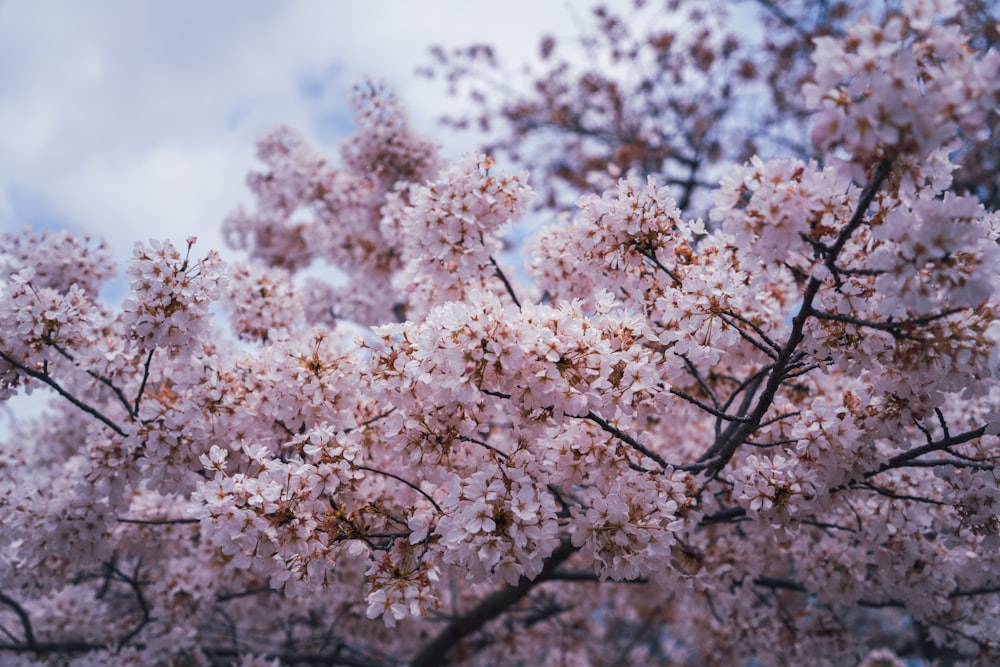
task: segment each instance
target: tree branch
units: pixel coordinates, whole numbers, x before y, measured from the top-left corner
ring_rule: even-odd
[[[30,618],[25,610],[17,601],[0,591],[0,601],[10,607],[18,617],[21,623],[24,635],[25,644],[25,648],[33,648],[36,644],[31,623]]]
[[[409,667],[429,667],[448,664],[447,653],[463,639],[479,629],[525,597],[536,585],[552,578],[558,566],[568,559],[576,549],[568,539],[565,539],[546,560],[542,570],[534,580],[522,577],[517,585],[505,587],[488,596],[474,608],[454,620],[428,644],[416,654],[411,662]]]
[[[799,345],[805,337],[805,324],[814,313],[812,306],[822,284],[821,280],[811,277],[803,294],[802,305],[792,321],[792,329],[774,364],[765,386],[755,408],[746,422],[731,424],[736,428],[728,429],[723,438],[707,451],[699,461],[705,464],[706,474],[711,477],[717,475],[729,462],[733,455],[749,434],[756,430],[786,378],[785,374]],[[836,272],[835,260],[857,228],[863,223],[867,210],[889,173],[892,163],[891,159],[883,159],[875,168],[870,181],[861,194],[857,207],[851,219],[840,232],[837,239],[826,253],[825,264],[832,272]]]
[[[0,350],[0,357],[20,371],[48,386],[79,409],[96,418],[117,434],[124,438],[129,435],[115,423],[95,408],[81,401],[67,391],[45,371],[38,371],[31,369]]]
[[[498,264],[492,256],[490,256],[489,260],[495,270],[496,275],[500,278],[508,294],[511,298],[516,306],[520,309],[521,305],[511,284]]]

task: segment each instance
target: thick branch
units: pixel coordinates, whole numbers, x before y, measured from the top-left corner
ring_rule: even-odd
[[[560,564],[567,560],[575,550],[569,540],[564,540],[547,559],[540,574],[534,580],[523,577],[516,586],[506,586],[490,595],[471,610],[453,621],[427,645],[419,651],[410,663],[410,667],[428,667],[448,664],[447,653],[464,638],[483,627],[486,623],[500,615],[527,595],[538,584],[551,578]]]
[[[881,473],[891,469],[903,467],[909,464],[925,454],[938,451],[945,450],[956,445],[962,444],[981,437],[985,434],[986,426],[983,427],[921,446],[895,456],[881,466],[876,470],[865,473],[864,478],[869,479]]]
[[[802,305],[792,322],[792,328],[787,341],[780,351],[756,406],[746,422],[732,424],[723,435],[699,460],[705,464],[706,473],[710,476],[717,475],[728,463],[736,451],[749,435],[755,431],[772,403],[786,375],[798,347],[804,338],[805,324],[814,313],[812,306],[822,284],[820,280],[812,276],[803,294]],[[877,165],[871,180],[860,196],[857,207],[851,219],[840,232],[837,239],[826,253],[825,264],[832,272],[836,271],[835,260],[857,228],[863,223],[867,210],[889,173],[891,160],[885,159]]]

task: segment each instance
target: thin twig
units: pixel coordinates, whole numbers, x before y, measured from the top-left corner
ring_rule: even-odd
[[[18,617],[21,623],[24,635],[25,646],[29,648],[35,647],[36,643],[30,618],[25,610],[17,601],[0,591],[0,601],[10,607]]]
[[[140,404],[142,398],[150,375],[151,363],[155,349],[155,348],[148,352],[144,365],[143,374],[140,386],[134,401],[132,413],[134,417],[138,416]]]
[[[199,519],[134,519],[118,517],[117,522],[119,523],[141,525],[187,525],[200,523]]]
[[[357,469],[368,471],[376,474],[380,474],[394,479],[410,487],[425,497],[434,507],[438,512],[442,512],[441,508],[430,495],[411,482],[395,474],[362,465],[356,465]]]
[[[498,264],[492,256],[490,256],[489,260],[495,270],[496,274],[502,282],[507,292],[519,310],[521,305],[511,284]]]
[[[121,437],[127,438],[128,434],[111,420],[95,408],[81,401],[67,391],[48,374],[47,370],[40,372],[29,368],[0,350],[0,357],[23,373],[46,384],[79,409],[94,417],[104,424]]]
[[[648,458],[654,461],[663,468],[672,467],[659,455],[645,447],[631,436],[612,425],[598,415],[591,411],[586,415],[582,416],[568,415],[577,418],[581,418],[589,420],[595,423],[605,431],[611,434]]]

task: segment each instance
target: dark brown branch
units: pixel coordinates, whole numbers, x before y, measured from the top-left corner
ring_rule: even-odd
[[[962,308],[952,308],[944,311],[923,317],[898,320],[889,320],[881,321],[864,319],[842,314],[813,310],[812,315],[818,319],[832,321],[889,332],[898,336],[916,340],[920,340],[916,337],[902,334],[903,329],[925,325],[968,309]]]
[[[429,667],[448,664],[447,653],[463,639],[483,627],[486,623],[500,615],[529,594],[535,586],[551,578],[558,567],[570,557],[576,549],[568,539],[562,541],[552,554],[547,558],[541,572],[535,579],[521,578],[517,585],[506,586],[490,595],[468,612],[456,618],[428,644],[416,654],[411,662],[409,667]]]
[[[721,420],[732,422],[744,422],[748,419],[738,416],[730,415],[720,410],[715,409],[705,404],[686,393],[676,389],[672,388],[668,392],[694,405],[703,411],[708,413],[716,417]]]
[[[764,334],[760,327],[741,316],[730,311],[719,314],[725,323],[735,329],[742,338],[773,360],[777,358],[777,354],[781,349]],[[732,320],[740,322],[752,328],[757,335],[761,337],[760,341],[756,340],[745,331]]]
[[[685,363],[686,370],[697,382],[702,389],[710,398],[715,408],[721,410],[722,405],[712,387],[707,382],[699,371],[686,355],[680,355]]]
[[[358,464],[357,469],[368,471],[376,474],[380,474],[394,479],[413,489],[425,497],[434,507],[439,513],[443,511],[441,508],[430,495],[411,482],[395,474]]]
[[[17,601],[0,591],[0,601],[12,609],[19,619],[21,623],[24,635],[25,647],[30,649],[36,646],[36,642],[34,636],[30,618],[25,610]]]
[[[812,305],[822,285],[822,280],[811,277],[803,293],[802,305],[792,321],[792,328],[787,341],[780,351],[756,406],[746,422],[734,423],[717,443],[706,452],[699,461],[704,464],[706,473],[711,477],[722,471],[749,434],[756,430],[786,378],[785,373],[789,368],[798,347],[805,337],[805,324],[814,313]],[[826,253],[825,263],[832,273],[836,271],[835,260],[857,228],[863,223],[868,209],[889,173],[893,161],[886,159],[878,163],[870,181],[861,194],[857,207],[851,219],[840,232],[837,239]]]
[[[260,594],[275,594],[279,592],[269,586],[263,586],[243,591],[228,593],[221,593],[216,595],[215,602],[226,602],[235,599],[254,596]]]
[[[0,644],[0,651],[8,652],[21,653],[54,654],[77,653],[84,653],[97,650],[108,649],[107,645],[77,641],[68,641],[66,642],[35,642],[29,645],[15,644]]]
[[[974,596],[996,594],[1000,593],[1000,584],[994,584],[971,589],[958,589],[949,594],[949,598],[970,597]]]
[[[97,419],[121,437],[125,438],[129,435],[111,420],[95,408],[81,401],[67,391],[48,374],[47,370],[41,372],[31,369],[0,350],[0,358],[13,366],[21,372],[47,385],[76,407]]]
[[[117,522],[126,524],[145,525],[187,525],[200,523],[200,520],[196,519],[133,519],[118,517]]]
[[[644,446],[631,436],[612,425],[598,415],[591,411],[586,415],[573,417],[586,419],[595,423],[605,431],[611,434],[648,458],[654,461],[663,468],[672,467],[662,457]]]
[[[703,517],[699,525],[705,526],[728,522],[736,519],[743,520],[746,516],[746,510],[741,507],[732,507],[717,511],[713,514],[709,515]]]
[[[135,418],[139,417],[138,416],[140,404],[150,375],[151,363],[155,349],[155,348],[148,352],[144,365],[141,383],[133,404],[132,415]]]
[[[868,479],[888,470],[906,466],[920,457],[931,452],[939,451],[980,438],[985,432],[987,427],[983,426],[970,431],[921,446],[895,456],[874,471],[865,472],[864,477]]]
[[[682,279],[673,271],[661,263],[654,250],[645,250],[640,248],[636,248],[637,252],[644,257],[649,260],[658,268],[668,275],[670,277],[677,287],[681,287],[683,283]]]
[[[91,370],[86,370],[87,375],[109,388],[116,396],[125,409],[130,418],[135,419],[136,415],[121,389],[114,384],[110,379]],[[62,356],[75,364],[76,360],[74,356],[60,345],[52,341],[46,340],[46,342]]]
[[[472,443],[480,446],[498,455],[504,459],[508,459],[509,455],[493,446],[480,440],[466,436],[459,435],[457,438],[459,441]]]
[[[127,584],[132,590],[135,596],[141,611],[142,615],[136,625],[118,644],[119,651],[126,646],[135,637],[152,621],[151,609],[141,588],[138,576],[141,563],[137,563],[135,568],[131,577],[126,575],[116,568],[113,572],[120,577],[120,580]]]
[[[901,500],[917,502],[938,505],[949,505],[949,503],[933,499],[905,494],[900,494],[892,490],[869,482],[865,482],[854,486],[852,488],[866,489],[888,498],[897,500]]]
[[[511,284],[498,264],[492,256],[490,256],[489,260],[495,270],[496,274],[502,282],[508,294],[511,298],[516,306],[520,309],[521,305]]]
[[[875,166],[871,179],[859,198],[858,205],[850,221],[840,232],[837,239],[827,252],[825,265],[832,273],[837,274],[836,259],[852,235],[863,222],[868,209],[890,172],[893,160],[888,158],[882,160]]]

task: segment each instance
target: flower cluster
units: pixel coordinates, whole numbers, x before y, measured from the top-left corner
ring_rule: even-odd
[[[713,195],[716,205],[710,213],[711,220],[721,224],[742,256],[761,261],[770,273],[789,266],[809,276],[817,262],[816,243],[832,243],[837,232],[852,212],[846,186],[831,167],[821,169],[814,163],[806,164],[800,161],[778,160],[763,161],[756,157],[748,163],[734,169]]]
[[[255,210],[238,209],[224,221],[223,230],[230,245],[271,266],[295,272],[320,259],[343,272],[347,283],[326,292],[330,300],[320,312],[368,324],[389,320],[401,298],[393,277],[402,270],[403,239],[398,232],[398,221],[384,218],[383,209],[395,194],[432,178],[440,167],[435,147],[411,132],[406,116],[393,95],[384,86],[370,82],[357,87],[351,101],[358,129],[343,145],[341,153],[344,169],[338,169],[294,131],[282,126],[259,140],[257,153],[267,170],[252,173],[247,181],[256,198]]]
[[[398,621],[408,618],[424,616],[428,610],[438,606],[437,586],[440,579],[440,569],[437,563],[428,559],[418,559],[413,546],[405,542],[397,542],[393,548],[385,553],[381,559],[373,562],[366,572],[369,590],[366,596],[367,609],[366,616],[370,619],[380,618],[386,628],[395,628]]]
[[[699,224],[683,221],[668,188],[657,185],[653,176],[644,184],[636,179],[621,179],[601,196],[593,195],[581,197],[577,204],[580,210],[570,222],[547,226],[531,241],[529,269],[551,295],[558,299],[589,299],[611,279],[621,287],[626,299],[636,299],[647,290],[657,288],[659,278],[669,280],[657,265],[675,268],[689,261],[695,237],[705,231]]]
[[[918,161],[932,151],[954,139],[959,129],[974,137],[982,130],[983,124],[1000,99],[1000,53],[991,50],[979,58],[966,46],[966,37],[959,26],[944,24],[959,12],[958,2],[951,0],[911,0],[903,3],[901,14],[890,15],[882,26],[865,17],[850,28],[845,39],[829,36],[816,38],[814,82],[803,87],[807,105],[823,108],[814,118],[813,140],[822,151],[842,146],[856,163],[866,166],[881,158],[899,156]]]
[[[67,232],[43,232],[36,234],[26,228],[19,234],[6,233],[0,236],[0,276],[9,277],[29,267],[33,270],[32,281],[36,288],[49,288],[61,293],[68,292],[71,286],[75,285],[92,299],[96,297],[101,285],[115,275],[115,267],[111,260],[110,249],[103,240],[94,245],[90,236],[76,237]]]
[[[69,350],[85,347],[87,340],[94,335],[94,315],[100,312],[83,289],[74,284],[63,292],[47,287],[37,287],[33,269],[27,268],[12,276],[4,292],[4,299],[0,306],[0,330],[12,346],[8,353],[23,358],[49,350],[48,356],[54,356],[54,345]]]
[[[584,504],[573,508],[572,542],[585,558],[593,560],[595,570],[601,579],[627,580],[654,575],[667,575],[663,565],[669,562],[676,533],[685,528],[685,522],[679,516],[678,499],[684,499],[684,484],[666,475],[648,476],[629,471],[622,472],[604,492],[593,486],[583,492]]]
[[[170,242],[151,241],[148,247],[138,242],[126,274],[132,294],[123,305],[123,324],[132,343],[137,349],[144,350],[160,347],[175,351],[186,349],[207,330],[210,314],[208,305],[219,297],[223,280],[223,263],[216,252],[210,251],[204,259],[195,261],[189,257],[195,239],[188,239],[187,253],[183,256]]]
[[[782,455],[762,456],[750,454],[743,467],[735,471],[733,493],[735,499],[753,516],[782,527],[794,527],[796,521],[809,512],[811,503],[816,494],[815,472],[806,468],[794,457],[787,457]]]
[[[365,536],[361,531],[354,535],[344,530],[351,522],[339,517],[335,504],[332,512],[329,501],[342,486],[352,486],[363,475],[350,464],[357,455],[357,446],[337,437],[327,428],[319,428],[296,440],[294,446],[300,446],[308,460],[296,463],[285,463],[273,457],[267,447],[246,444],[242,449],[246,468],[230,474],[228,470],[229,451],[215,445],[201,460],[206,469],[214,472],[214,478],[201,484],[193,496],[192,516],[200,520],[204,536],[230,557],[235,568],[251,568],[255,574],[269,579],[273,588],[283,587],[288,595],[304,595],[324,583],[328,570],[342,552],[353,558],[367,556],[367,548],[357,539]]]
[[[501,248],[499,232],[504,223],[521,218],[527,211],[532,195],[524,174],[513,176],[493,173],[494,160],[483,154],[468,154],[425,185],[411,187],[405,198],[397,197],[384,213],[383,228],[398,227],[406,263],[404,280],[407,285],[407,317],[423,316],[429,308],[443,302],[462,299],[473,289],[486,286],[495,266],[495,257]]]
[[[471,395],[486,402],[501,394],[544,427],[550,417],[560,422],[567,416],[584,415],[591,411],[628,415],[655,404],[662,393],[662,377],[655,371],[659,352],[647,345],[641,319],[616,306],[611,294],[598,295],[599,310],[588,318],[581,302],[563,302],[559,307],[525,304],[519,309],[502,303],[499,296],[486,292],[472,292],[465,303],[449,303],[432,310],[420,325],[392,325],[380,329],[388,350],[374,359],[379,386],[388,391],[423,397],[430,391],[437,393],[436,401],[454,401],[468,405]],[[393,338],[402,334],[405,344],[396,344]]]
[[[340,181],[330,168],[327,160],[308,144],[299,134],[287,127],[278,127],[257,142],[257,157],[268,166],[269,171],[251,173],[247,182],[257,199],[257,210],[253,212],[240,208],[228,217],[223,224],[223,232],[229,245],[236,249],[249,251],[251,257],[256,258],[267,264],[292,270],[306,266],[313,260],[313,254],[305,238],[306,221],[291,217],[298,209],[318,196],[322,198],[330,188],[329,179],[339,185]],[[354,185],[352,178],[349,183],[337,188],[337,193]]]
[[[514,586],[522,576],[533,580],[540,573],[545,558],[550,555],[559,542],[555,499],[539,482],[543,477],[533,462],[521,455],[485,466],[468,477],[450,479],[435,532],[441,539],[437,547],[443,550],[442,560],[446,563],[456,563],[466,570],[470,581],[503,581]]]
[[[242,339],[252,341],[268,341],[287,337],[290,331],[302,323],[305,319],[303,296],[291,283],[289,275],[278,268],[263,268],[247,265],[241,265],[229,271],[226,289],[226,307],[229,312],[232,330]]]

